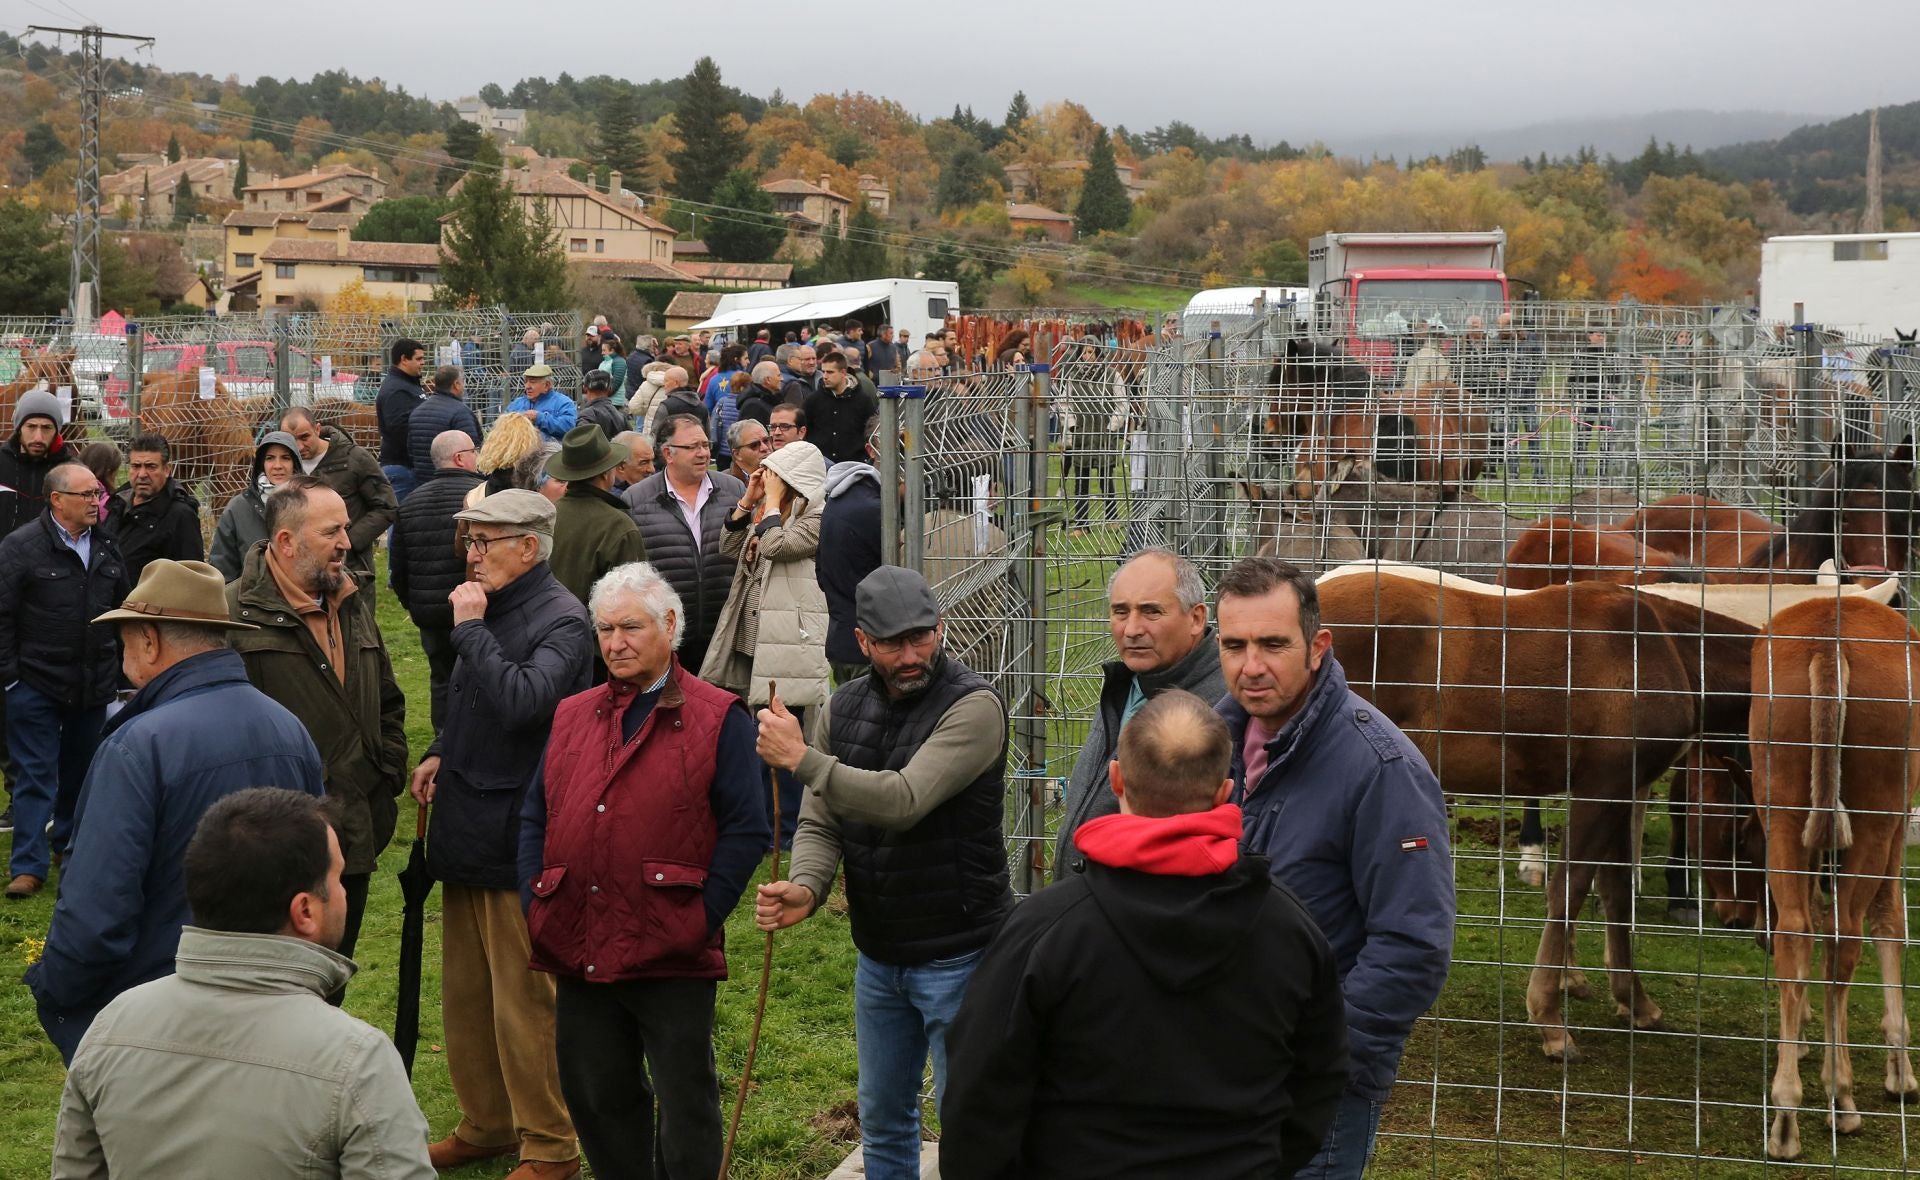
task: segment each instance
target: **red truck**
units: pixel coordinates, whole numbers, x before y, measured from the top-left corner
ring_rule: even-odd
[[[1313,301],[1312,325],[1315,337],[1341,342],[1346,353],[1382,377],[1394,377],[1404,347],[1424,324],[1437,324],[1448,333],[1460,333],[1470,316],[1477,316],[1491,329],[1500,313],[1511,310],[1511,292],[1504,266],[1505,232],[1498,228],[1483,232],[1389,233],[1328,233],[1310,240],[1308,254],[1309,283]]]

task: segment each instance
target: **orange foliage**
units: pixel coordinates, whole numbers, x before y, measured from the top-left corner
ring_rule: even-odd
[[[1682,269],[1661,265],[1643,235],[1634,230],[1629,236],[1626,250],[1613,271],[1610,297],[1617,298],[1628,296],[1647,304],[1687,304],[1703,302],[1705,295],[1702,285],[1694,275]]]

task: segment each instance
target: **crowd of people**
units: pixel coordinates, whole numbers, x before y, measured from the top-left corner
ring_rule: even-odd
[[[1454,918],[1446,817],[1436,779],[1402,733],[1347,689],[1309,577],[1273,559],[1245,559],[1209,593],[1185,557],[1149,548],[1121,563],[1108,588],[1114,659],[1068,784],[1051,886],[1016,907],[1003,837],[1009,717],[994,683],[948,650],[942,608],[924,576],[883,562],[876,373],[923,379],[965,369],[955,342],[851,324],[832,337],[708,345],[696,336],[625,343],[598,325],[581,346],[581,389],[564,391],[527,341],[522,393],[483,431],[457,366],[429,370],[419,341],[396,340],[378,400],[378,456],[295,406],[259,438],[246,488],[224,506],[203,554],[197,501],[173,479],[167,439],[135,437],[117,494],[118,452],[82,462],[47,397],[23,395],[0,464],[15,527],[0,543],[0,640],[14,828],[9,898],[60,885],[42,956],[27,976],[45,1032],[69,1065],[52,1174],[413,1177],[510,1156],[513,1180],[634,1177],[719,1175],[724,1131],[712,1038],[726,924],[770,850],[791,848],[786,874],[754,891],[754,921],[771,932],[816,914],[843,873],[852,944],[858,1103],[867,1176],[918,1177],[924,1070],[932,1063],[946,1177],[1113,1175],[1359,1176],[1406,1038],[1445,980]],[[423,810],[426,864],[440,887],[442,1040],[460,1119],[433,1139],[390,1041],[342,1011],[373,872],[398,825],[403,792]],[[391,593],[413,623],[430,672],[431,744],[414,751],[375,596]],[[1024,364],[1024,340],[1006,340],[994,363]]]

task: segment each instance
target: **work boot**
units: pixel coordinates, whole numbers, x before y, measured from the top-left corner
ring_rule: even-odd
[[[429,1146],[429,1162],[438,1171],[448,1170],[479,1161],[515,1153],[518,1148],[518,1142],[498,1147],[481,1147],[468,1143],[452,1133],[443,1139]]]
[[[21,874],[12,878],[5,891],[5,896],[10,900],[22,900],[32,897],[40,891],[44,883],[42,878],[28,874]]]
[[[582,1167],[578,1157],[572,1160],[555,1162],[549,1161],[525,1160],[507,1176],[505,1180],[567,1180],[578,1175]]]

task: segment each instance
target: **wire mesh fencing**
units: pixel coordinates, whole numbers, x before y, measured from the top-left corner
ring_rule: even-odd
[[[72,439],[104,438],[124,446],[140,433],[158,433],[170,443],[177,478],[197,492],[212,520],[249,477],[255,442],[288,407],[300,406],[370,451],[380,448],[374,401],[397,342],[411,338],[428,352],[427,377],[438,364],[462,369],[466,398],[486,423],[520,390],[519,374],[538,358],[554,369],[556,388],[577,394],[582,376],[576,351],[585,326],[579,312],[525,313],[480,309],[400,315],[311,314],[155,317],[101,330],[77,330],[65,319],[0,319],[0,413],[7,422],[21,393],[39,386],[59,396],[67,414],[66,431]]]
[[[1787,1157],[1853,1174],[1905,1174],[1913,1164],[1904,1102],[1916,1090],[1906,1058],[1906,837],[1914,782],[1911,639],[1901,608],[1913,536],[1914,349],[1811,325],[1764,323],[1737,309],[1529,303],[1505,309],[1374,308],[1365,332],[1330,335],[1287,315],[1230,334],[1119,347],[1064,345],[1052,365],[940,379],[881,439],[924,530],[907,530],[902,555],[926,568],[948,612],[952,651],[1000,684],[1012,707],[1008,848],[1023,890],[1047,881],[1064,786],[1099,706],[1104,664],[1115,659],[1107,583],[1128,556],[1155,545],[1187,556],[1209,587],[1242,556],[1279,555],[1319,575],[1322,618],[1350,684],[1413,740],[1450,799],[1457,923],[1447,988],[1408,1040],[1373,1174],[1734,1176]],[[1884,1067],[1881,1087],[1853,1083],[1844,1049]],[[1841,986],[1861,958],[1856,980],[1878,1001],[1843,1010]],[[932,565],[936,541],[959,561]]]

